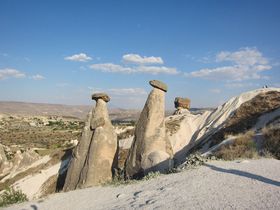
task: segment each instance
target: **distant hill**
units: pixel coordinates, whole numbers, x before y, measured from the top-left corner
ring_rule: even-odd
[[[0,113],[5,114],[18,115],[37,116],[35,115],[52,116],[66,116],[79,118],[81,119],[85,117],[89,111],[90,110],[90,106],[84,105],[70,105],[52,104],[36,103],[18,102],[4,101],[0,102]]]
[[[88,105],[68,105],[58,104],[36,103],[23,102],[5,101],[0,101],[0,114],[14,115],[37,116],[54,116],[73,117],[81,119],[85,119],[87,114],[90,110],[92,106]],[[142,110],[130,109],[113,108],[109,110],[110,118],[114,121],[122,121],[137,120]],[[202,112],[206,110],[211,110],[211,108],[199,109],[201,108],[191,108],[190,111],[194,113],[198,113]],[[166,110],[166,116],[171,115],[175,109],[173,110]]]
[[[14,115],[35,116],[56,116],[73,117],[81,119],[85,119],[92,106],[88,105],[69,105],[57,104],[35,103],[22,102],[4,101],[0,101],[0,114]],[[112,120],[136,120],[139,116],[141,110],[128,110],[115,108],[109,110],[110,116]]]

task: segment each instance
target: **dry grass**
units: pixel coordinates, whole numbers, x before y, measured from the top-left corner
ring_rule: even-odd
[[[258,154],[255,143],[254,144],[253,137],[254,133],[253,131],[249,131],[245,133],[238,136],[235,140],[233,144],[224,146],[218,151],[215,154],[216,157],[227,160],[232,160],[242,158],[257,158],[258,156]]]
[[[258,95],[252,99],[242,104],[231,117],[227,120],[226,124],[224,124],[222,129],[216,133],[211,137],[211,147],[219,143],[225,139],[226,135],[232,134],[235,135],[239,133],[245,132],[253,127],[256,123],[258,119],[261,115],[272,111],[280,107],[280,92],[276,91],[269,91],[271,92],[262,93]]]
[[[68,141],[79,138],[81,134],[82,129],[85,123],[74,119],[71,121],[68,119],[52,119],[50,116],[49,123],[45,125],[40,117],[14,117],[10,116],[5,118],[1,120],[2,128],[0,131],[0,143],[7,146],[16,145],[24,147],[36,147],[52,149],[61,147]],[[28,123],[34,123],[37,126],[32,126]]]
[[[172,118],[174,117],[170,117],[170,120],[169,120],[165,122],[166,130],[166,131],[170,133],[170,135],[172,135],[176,133],[180,128],[181,122],[184,120],[185,116],[182,116],[182,117],[174,119]]]
[[[264,149],[268,151],[271,154],[278,159],[280,159],[280,130],[279,128],[275,129],[271,128],[265,128],[263,129],[264,139]]]
[[[123,132],[119,134],[118,134],[117,138],[119,139],[117,140],[124,139],[125,139],[129,137],[134,135],[135,129],[136,128],[131,128],[133,129],[128,129]]]
[[[126,160],[129,154],[129,149],[119,149],[118,156],[118,166],[120,169],[124,169],[125,163]]]

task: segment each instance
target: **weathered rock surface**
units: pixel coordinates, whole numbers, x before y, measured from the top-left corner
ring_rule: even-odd
[[[40,159],[40,155],[34,151],[35,150],[30,149],[24,152],[22,152],[19,150],[18,149],[11,160],[8,160],[6,156],[3,156],[3,153],[5,155],[4,149],[3,145],[0,145],[0,157],[1,155],[0,160],[0,176],[4,176],[3,177],[8,174],[11,177],[20,172],[25,170],[31,165],[35,162]]]
[[[69,165],[65,182],[64,187],[64,191],[67,191],[76,189],[80,179],[80,175],[85,163],[92,137],[94,131],[90,129],[90,123],[93,116],[94,108],[89,112],[87,120],[85,123],[82,134],[79,140],[79,142],[77,146],[74,150],[71,161]]]
[[[190,101],[191,103],[190,99],[186,98],[176,97],[174,101],[175,108],[178,108],[176,109],[181,108],[186,109],[190,109]]]
[[[4,150],[3,146],[0,144],[0,175],[2,173],[5,167],[5,163],[7,162],[7,158],[5,153]]]
[[[135,132],[135,136],[129,154],[128,158],[126,162],[125,169],[126,176],[130,177],[141,176],[146,174],[152,171],[160,171],[162,172],[171,168],[173,163],[171,159],[172,159],[172,151],[171,146],[166,137],[165,130],[164,116],[165,110],[165,91],[158,88],[154,88],[149,95],[143,110],[136,126]],[[166,87],[165,90],[167,90],[167,86],[161,82],[157,84],[161,84]],[[153,86],[153,80],[149,83]]]
[[[176,110],[175,111],[173,115],[181,115],[188,114],[191,112],[187,109],[181,108],[179,108]]]
[[[160,81],[156,80],[151,80],[149,83],[150,85],[154,87],[164,91],[165,92],[167,92],[168,88],[167,85]]]
[[[26,168],[33,163],[39,159],[40,159],[40,155],[34,151],[32,150],[28,150],[22,153],[19,150],[18,157],[17,154],[14,158],[14,162],[17,156],[18,158],[19,164],[14,164],[14,167],[16,167],[18,171],[20,169]]]
[[[166,124],[169,129],[167,129],[167,135],[172,146],[175,162],[178,163],[183,162],[185,157],[192,152],[200,150],[203,153],[213,146],[218,144],[224,140],[228,134],[235,135],[243,133],[249,129],[255,129],[259,130],[267,124],[275,119],[279,118],[279,114],[278,110],[280,107],[280,88],[267,88],[265,89],[259,89],[243,93],[240,95],[232,98],[227,102],[212,111],[206,111],[198,114],[186,113],[182,115],[173,115],[166,118]]]
[[[105,102],[109,102],[110,101],[110,97],[105,93],[96,93],[92,95],[92,99],[98,101],[96,100],[101,99],[105,101]]]
[[[3,146],[0,144],[0,166],[1,164],[2,163],[8,160],[7,159],[7,158],[5,154]]]
[[[73,190],[77,188],[82,188],[97,185],[111,180],[113,175],[113,169],[117,167],[117,136],[114,131],[113,127],[109,118],[106,102],[109,101],[109,97],[105,97],[105,93],[99,95],[95,94],[91,97],[96,100],[96,108],[90,113],[84,129],[79,143],[74,152],[67,174],[64,187],[64,191]]]

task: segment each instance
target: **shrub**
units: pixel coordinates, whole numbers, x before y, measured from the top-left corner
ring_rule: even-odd
[[[265,128],[263,129],[264,139],[264,149],[268,151],[271,154],[278,159],[280,159],[280,131],[279,127],[278,129],[269,128]]]
[[[232,160],[240,158],[254,158],[258,157],[258,154],[255,142],[253,140],[254,131],[249,131],[245,133],[238,136],[231,145],[226,145],[222,147],[215,154],[216,157],[221,158],[227,160]]]
[[[16,190],[12,188],[7,188],[0,196],[0,207],[5,207],[5,206],[17,203],[22,203],[20,202],[28,201],[27,196],[20,190]]]
[[[152,179],[161,175],[161,173],[157,171],[158,172],[150,172],[145,176],[141,179],[126,179],[122,176],[116,176],[113,180],[106,182],[101,185],[105,186],[115,186],[126,185],[138,183],[141,181],[146,181]]]
[[[145,176],[144,176],[142,180],[145,180],[146,181],[157,177],[161,175],[162,174],[158,171],[154,172],[150,172]]]
[[[102,183],[102,186],[112,186],[116,187],[122,185],[127,185],[137,183],[137,180],[129,179],[126,180],[123,178],[116,177],[118,178],[114,178],[113,180],[105,182],[106,183]]]

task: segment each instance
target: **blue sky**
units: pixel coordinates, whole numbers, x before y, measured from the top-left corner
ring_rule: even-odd
[[[189,97],[192,101],[192,107],[213,107],[244,91],[260,88],[264,85],[279,87],[280,83],[280,1],[264,0],[235,0],[183,1],[175,0],[171,1],[155,0],[130,1],[118,0],[89,1],[53,0],[44,1],[26,0],[0,0],[0,101],[21,101],[68,104],[92,104],[90,97],[92,92],[106,91],[111,97],[110,107],[133,108],[142,108],[148,94],[152,88],[148,84],[148,80],[157,79],[168,84],[169,89],[166,95],[166,104],[168,109],[172,109],[174,97]]]

